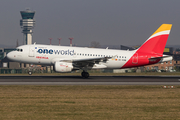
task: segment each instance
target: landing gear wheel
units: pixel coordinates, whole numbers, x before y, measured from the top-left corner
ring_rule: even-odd
[[[28,74],[31,75],[32,75],[32,71],[28,71]]]
[[[89,73],[87,72],[82,72],[81,74],[83,78],[88,78],[89,77]]]

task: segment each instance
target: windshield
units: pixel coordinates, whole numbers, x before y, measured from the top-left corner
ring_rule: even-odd
[[[16,51],[22,52],[24,50],[22,49],[17,48]]]

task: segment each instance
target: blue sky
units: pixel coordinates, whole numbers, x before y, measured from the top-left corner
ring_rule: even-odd
[[[96,41],[103,45],[139,45],[143,43],[161,24],[166,23],[173,24],[172,30],[168,40],[167,45],[180,45],[179,41],[180,37],[179,31],[180,29],[180,13],[179,15],[180,7],[180,0],[1,0],[0,3],[0,44],[15,46],[18,38],[19,44],[23,44],[23,37],[22,30],[19,25],[21,17],[19,12],[27,9],[25,8],[30,8],[31,10],[36,11],[35,16],[36,24],[33,30],[33,42],[44,44],[49,44],[49,38],[53,38],[52,40],[52,44],[58,44],[58,38],[62,38],[61,43],[63,45],[69,45],[69,37],[74,37],[73,44],[84,46],[88,46],[92,41]]]

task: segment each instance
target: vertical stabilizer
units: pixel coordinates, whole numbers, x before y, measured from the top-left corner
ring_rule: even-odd
[[[141,52],[146,53],[146,52],[148,53],[152,53],[163,54],[164,49],[169,35],[172,25],[173,24],[162,24],[147,40],[145,42],[137,51],[137,53]]]

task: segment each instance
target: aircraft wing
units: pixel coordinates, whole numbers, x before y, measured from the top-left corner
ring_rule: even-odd
[[[100,57],[98,58],[89,58],[77,59],[73,59],[73,62],[93,62],[94,63],[95,62],[106,61],[112,57]]]
[[[100,62],[105,62],[109,59],[113,57],[100,57],[98,58],[89,58],[77,59],[73,59],[73,61],[72,61],[74,66],[79,67],[85,67],[86,66],[91,67],[95,64],[98,64]]]
[[[100,57],[96,58],[98,57],[94,58],[79,58],[75,59],[77,58],[71,59],[58,59],[60,58],[53,59],[52,63],[53,61],[53,63],[57,61],[66,62],[71,62],[74,64],[72,65],[79,68],[86,67],[91,67],[95,64],[98,64],[100,62],[105,62],[109,60],[107,59],[116,59],[114,58],[118,55],[111,57]]]

